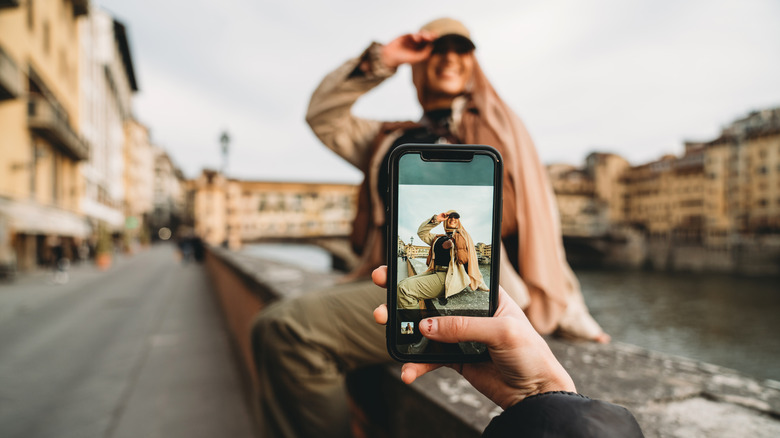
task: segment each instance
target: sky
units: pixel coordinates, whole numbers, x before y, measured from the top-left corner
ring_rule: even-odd
[[[487,200],[493,199],[493,186],[479,186],[399,185],[398,225],[398,235],[406,243],[410,243],[410,237],[414,237],[416,246],[423,244],[417,235],[417,231],[422,223],[428,220],[434,215],[451,210],[455,210],[460,214],[462,226],[470,235],[475,244],[480,242],[490,244],[491,238],[493,217],[491,208],[485,208]],[[439,225],[431,232],[435,234],[444,234],[443,225]]]
[[[360,54],[372,41],[387,42],[404,33],[413,32],[432,19],[448,16],[460,19],[470,28],[480,64],[503,99],[520,115],[533,137],[542,162],[580,164],[593,151],[618,153],[637,166],[666,154],[682,154],[684,141],[715,139],[722,127],[754,110],[780,106],[780,2],[773,0],[642,0],[424,1],[373,2],[353,0],[309,1],[193,0],[94,0],[126,26],[139,89],[134,104],[135,117],[150,128],[152,142],[166,149],[188,178],[197,176],[203,168],[221,168],[220,135],[226,130],[231,138],[227,170],[228,176],[256,180],[358,183],[363,174],[319,143],[303,120],[310,95],[324,76],[347,60]],[[356,116],[386,120],[417,120],[421,114],[408,67],[402,67],[397,74],[358,101],[353,110]]]

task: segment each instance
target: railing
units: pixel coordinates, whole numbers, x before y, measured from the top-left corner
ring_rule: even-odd
[[[28,124],[30,129],[59,147],[67,154],[77,160],[83,160],[87,158],[89,154],[89,148],[87,144],[71,127],[66,114],[62,110],[57,108],[43,97],[34,95],[29,97],[28,106]]]

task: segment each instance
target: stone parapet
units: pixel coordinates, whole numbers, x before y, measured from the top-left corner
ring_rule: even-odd
[[[606,345],[547,338],[553,352],[570,374],[581,394],[622,405],[633,411],[647,437],[743,436],[760,437],[780,437],[780,382],[754,379],[733,370],[616,342]],[[388,364],[352,372],[347,380],[355,409],[355,419],[365,436],[388,437],[477,437],[493,417],[501,412],[500,408],[470,386],[460,375],[449,369],[441,369],[420,378],[413,385],[405,385],[400,379],[400,364]],[[339,275],[309,272],[293,266],[212,247],[208,252],[206,263],[233,337],[251,381],[256,382],[249,341],[251,324],[257,313],[273,300],[297,296],[334,283]]]

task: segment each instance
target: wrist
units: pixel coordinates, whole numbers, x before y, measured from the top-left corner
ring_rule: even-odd
[[[562,368],[559,373],[549,379],[540,386],[539,393],[556,392],[567,392],[576,393],[577,391],[572,379]]]
[[[397,67],[391,67],[386,64],[383,53],[384,46],[381,43],[373,42],[364,52],[361,56],[358,67],[365,77],[370,78],[383,78],[391,76],[395,73]]]
[[[560,369],[544,378],[535,384],[530,386],[523,390],[518,391],[514,396],[508,398],[502,403],[497,403],[505,410],[529,398],[543,394],[550,393],[578,393],[572,379],[562,367]]]
[[[386,67],[390,69],[394,69],[398,67],[399,63],[393,59],[393,57],[389,53],[389,48],[385,45],[381,45],[378,58],[381,63]]]

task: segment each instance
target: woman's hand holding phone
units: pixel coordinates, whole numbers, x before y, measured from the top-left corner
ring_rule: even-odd
[[[432,340],[446,343],[467,342],[480,342],[487,345],[491,360],[487,362],[446,364],[460,373],[478,390],[504,409],[532,395],[553,391],[576,391],[573,381],[555,357],[546,343],[531,325],[524,313],[504,290],[499,288],[499,307],[493,318],[452,316],[429,318],[421,320],[419,329],[422,335]],[[424,374],[438,368],[444,364],[418,363],[404,363],[402,370],[402,380],[408,384]],[[377,286],[386,287],[387,267],[383,266],[373,271],[372,278]],[[382,305],[373,311],[376,323],[387,324],[387,305]]]

